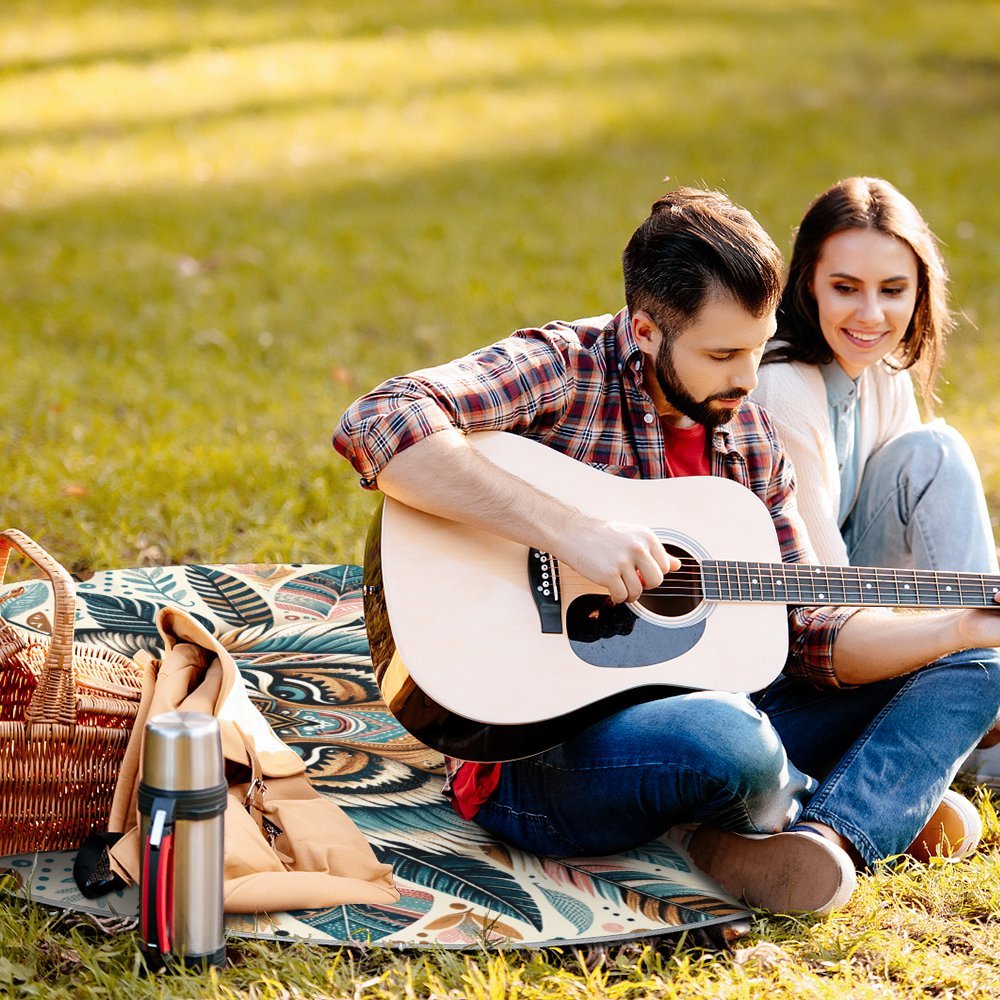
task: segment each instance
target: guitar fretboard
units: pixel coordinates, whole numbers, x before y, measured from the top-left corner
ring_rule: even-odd
[[[701,563],[702,588],[705,599],[720,601],[748,601],[809,605],[957,607],[980,607],[999,608],[994,599],[1000,588],[1000,576],[965,573],[842,566],[823,566],[707,560]]]

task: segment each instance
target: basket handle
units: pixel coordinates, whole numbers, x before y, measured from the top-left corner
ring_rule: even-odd
[[[10,528],[0,533],[0,584],[4,580],[11,548],[15,549],[45,572],[50,580],[54,596],[54,619],[51,638],[37,687],[25,714],[25,722],[30,725],[51,723],[76,726],[75,680],[73,670],[73,647],[76,608],[74,583],[68,572],[38,544],[18,529]]]

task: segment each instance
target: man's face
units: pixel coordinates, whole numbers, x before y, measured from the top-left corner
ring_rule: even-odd
[[[633,319],[633,333],[647,359],[644,371],[644,384],[660,415],[669,422],[681,426],[699,423],[711,428],[728,422],[757,383],[756,371],[766,344],[776,331],[774,313],[756,319],[728,294],[716,293],[708,297],[696,317],[671,342],[667,340],[651,318],[640,310]]]

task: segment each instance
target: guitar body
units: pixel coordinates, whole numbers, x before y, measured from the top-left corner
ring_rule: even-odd
[[[611,606],[607,593],[565,565],[554,567],[546,555],[488,533],[417,511],[387,497],[372,523],[365,555],[365,612],[374,668],[383,697],[398,721],[421,741],[449,755],[469,760],[503,760],[532,755],[564,741],[590,724],[625,706],[685,689],[752,691],[762,688],[780,672],[788,652],[786,605],[712,602],[695,596],[643,598],[634,605]],[[715,477],[631,481],[601,472],[520,436],[492,432],[472,435],[469,442],[493,462],[596,518],[647,524],[688,567],[710,558],[780,563],[780,551],[770,515],[756,495],[733,482]]]

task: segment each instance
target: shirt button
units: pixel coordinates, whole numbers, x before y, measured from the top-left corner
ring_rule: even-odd
[[[654,416],[650,413],[646,413],[643,418],[646,424],[652,424],[654,421]]]

